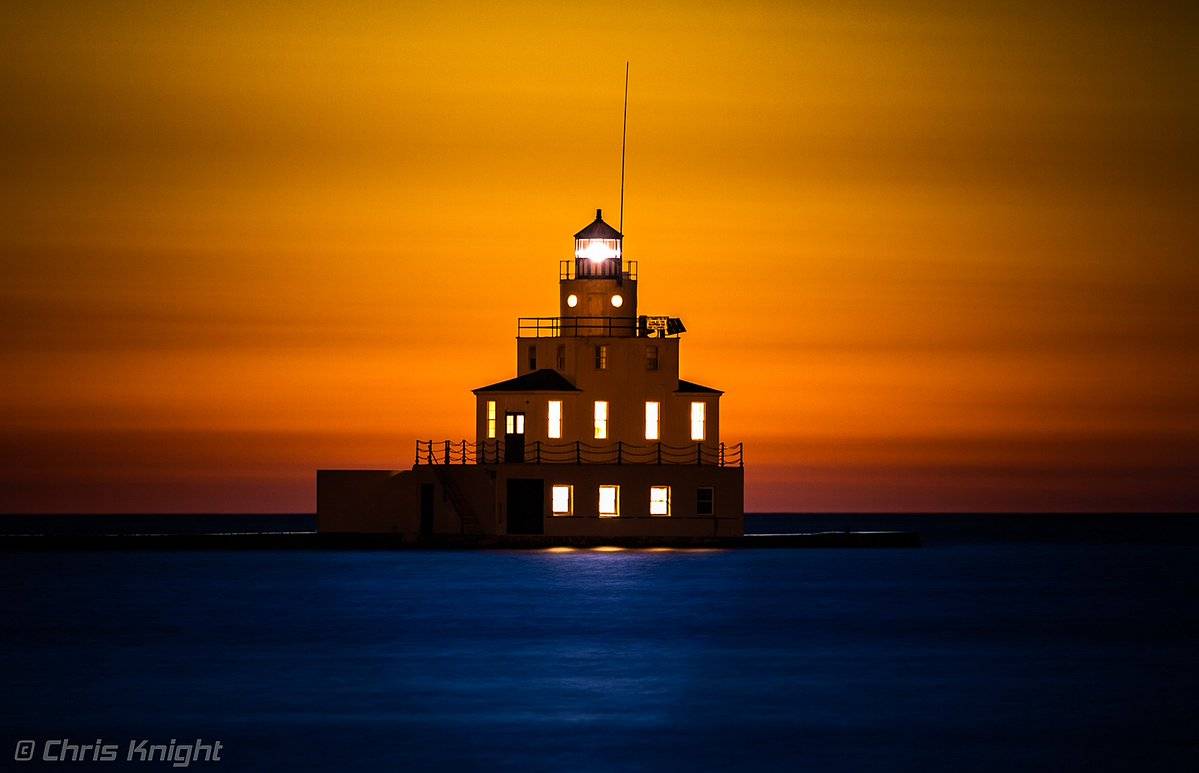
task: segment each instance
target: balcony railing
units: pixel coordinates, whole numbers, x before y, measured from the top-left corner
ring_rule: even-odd
[[[676,337],[686,331],[680,319],[670,317],[643,315],[637,318],[611,316],[525,317],[518,318],[517,338],[570,337],[602,336],[613,337]]]
[[[637,319],[628,317],[520,317],[518,321],[518,337],[561,337],[588,336],[633,337],[642,333]]]
[[[602,278],[626,280],[638,280],[638,261],[623,260],[618,257],[605,260],[597,264],[585,259],[578,258],[560,261],[560,280],[573,280],[579,278]]]
[[[523,444],[523,451],[510,454],[503,439],[479,441],[416,440],[415,465],[453,465],[519,463],[552,464],[623,464],[702,465],[725,467],[744,467],[744,443],[711,445],[702,443],[675,445],[662,443],[632,444],[621,441],[594,446],[580,441],[560,443],[533,441]]]

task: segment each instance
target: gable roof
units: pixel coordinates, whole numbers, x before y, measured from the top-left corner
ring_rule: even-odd
[[[597,209],[595,221],[574,235],[574,239],[622,239],[622,234],[616,229],[602,220],[602,210]]]
[[[542,368],[517,377],[472,390],[474,393],[489,392],[531,392],[535,391],[574,392],[581,391],[571,382],[554,369]]]
[[[679,378],[677,392],[682,393],[723,394],[724,391],[681,379]]]

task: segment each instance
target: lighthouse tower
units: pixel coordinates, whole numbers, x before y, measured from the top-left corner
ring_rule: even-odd
[[[741,536],[743,517],[743,448],[720,441],[720,390],[680,378],[680,341],[686,329],[678,317],[638,313],[638,264],[624,258],[623,236],[596,211],[595,220],[574,235],[573,257],[559,262],[559,308],[556,316],[518,318],[515,377],[477,388],[475,440],[418,440],[411,471],[318,471],[318,521],[321,531],[390,531],[432,538],[441,535],[542,535],[560,538],[702,539]]]
[[[626,271],[622,254],[623,235],[603,220],[602,210],[597,209],[595,221],[574,235],[574,261],[563,261],[560,279],[560,314],[568,335],[606,335],[615,334],[632,335],[635,329],[637,301],[637,286],[636,271]],[[611,324],[600,325],[579,323],[599,319],[612,320]]]

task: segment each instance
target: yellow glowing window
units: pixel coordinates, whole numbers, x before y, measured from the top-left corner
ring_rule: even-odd
[[[690,438],[694,441],[701,441],[705,440],[706,426],[706,405],[702,402],[692,402],[690,412]]]
[[[660,402],[645,402],[645,438],[648,440],[658,440],[660,437]]]
[[[608,436],[608,402],[604,401],[596,401],[594,404],[594,435],[596,439],[606,439]]]
[[[602,517],[612,517],[619,516],[620,485],[601,485],[599,488],[599,515]]]
[[[493,440],[496,436],[496,424],[497,418],[495,401],[487,401],[487,437]]]
[[[548,401],[548,421],[547,434],[549,438],[556,439],[562,437],[562,401]]]
[[[570,515],[573,511],[573,486],[566,484],[556,484],[552,486],[552,511],[553,515]]]
[[[506,416],[506,434],[511,435],[517,434],[521,435],[525,434],[525,413],[508,413]]]
[[[650,515],[657,516],[669,516],[671,513],[671,490],[670,486],[652,486],[650,489]]]

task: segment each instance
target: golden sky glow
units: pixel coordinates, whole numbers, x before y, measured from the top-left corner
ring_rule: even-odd
[[[8,511],[312,511],[315,467],[410,465],[414,438],[467,437],[473,425],[471,388],[512,375],[516,316],[555,314],[557,266],[596,207],[617,210],[623,61],[632,60],[626,256],[640,261],[642,311],[684,317],[683,377],[724,388],[724,439],[747,442],[747,507],[752,510],[1175,509],[1199,506],[1199,248],[1199,25],[1185,4],[763,3],[106,3],[6,4],[0,12],[3,177],[0,282],[0,509]]]

